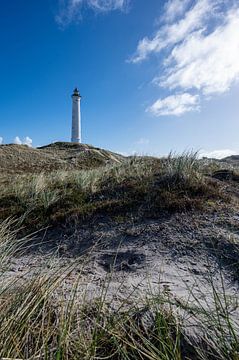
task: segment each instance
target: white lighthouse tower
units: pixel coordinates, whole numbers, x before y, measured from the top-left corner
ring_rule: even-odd
[[[78,89],[76,87],[75,89],[72,96],[72,135],[71,140],[72,142],[81,143],[81,111],[80,106],[81,96]]]

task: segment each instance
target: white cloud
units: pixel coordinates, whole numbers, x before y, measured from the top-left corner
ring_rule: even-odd
[[[188,93],[184,93],[182,94],[172,95],[167,97],[163,99],[159,99],[151,106],[147,109],[147,111],[158,117],[161,116],[170,115],[174,115],[179,116],[187,112],[192,111],[197,111],[200,109],[199,102],[199,96],[197,95],[192,95]]]
[[[23,144],[22,143],[22,142],[18,136],[17,135],[14,139],[13,143],[19,145]]]
[[[131,150],[127,151],[117,151],[115,152],[126,157],[130,156],[134,156],[138,154],[136,150]]]
[[[22,144],[24,145],[28,145],[26,146],[32,147],[32,143],[33,143],[32,139],[30,137],[26,136],[23,141]]]
[[[14,144],[21,145],[26,145],[30,147],[32,147],[32,144],[33,142],[31,138],[27,136],[23,139],[23,142],[17,135],[14,140]]]
[[[175,20],[178,16],[182,15],[187,8],[190,2],[190,0],[170,0],[165,3],[165,12],[163,17],[163,21],[164,20],[169,22]]]
[[[206,35],[201,31],[193,32],[185,41],[174,48],[169,60],[170,64],[164,80],[159,80],[162,86],[172,89],[178,88],[189,89],[193,88],[202,91],[203,94],[208,95],[219,93],[223,93],[230,89],[231,85],[239,79],[239,9],[236,11],[230,11],[224,20],[224,24],[218,27],[211,33]]]
[[[145,145],[149,144],[149,139],[143,138],[141,138],[135,142],[135,144],[140,145]]]
[[[151,40],[147,37],[144,38],[139,42],[135,56],[130,60],[134,63],[136,63],[146,59],[151,53],[158,53],[167,47],[172,46],[180,42],[186,38],[189,34],[204,27],[204,25],[208,20],[214,13],[218,0],[198,0],[193,7],[189,9],[186,13],[184,17],[173,23],[164,25],[159,29],[155,36]],[[172,2],[171,7],[174,6]]]
[[[239,3],[235,0],[169,0],[165,6],[165,13],[163,18],[166,23],[160,25],[158,30],[154,36],[150,38],[146,37],[139,42],[136,53],[130,61],[134,63],[141,62],[153,54],[161,54],[158,58],[160,66],[161,73],[153,79],[153,83],[170,91],[177,91],[188,92],[191,90],[196,91],[198,96],[209,99],[211,95],[223,93],[229,90],[233,84],[239,82]],[[158,103],[161,107],[162,103],[160,100],[151,106],[153,113],[158,114]]]
[[[127,1],[125,0],[88,0],[88,5],[94,9],[97,10],[103,11],[122,10],[124,9],[127,3]]]
[[[3,143],[3,137],[0,137],[0,145],[4,144]]]
[[[56,16],[56,20],[60,26],[64,26],[68,24],[81,16],[81,12],[83,7],[87,7],[91,9],[96,12],[107,12],[116,10],[120,10],[122,11],[126,9],[129,2],[129,0],[59,0],[60,4],[60,13]]]
[[[222,159],[229,156],[233,155],[237,155],[237,152],[233,150],[229,149],[220,149],[222,150],[206,151],[204,150],[200,151],[199,156],[201,158],[205,157],[210,158],[218,159]]]

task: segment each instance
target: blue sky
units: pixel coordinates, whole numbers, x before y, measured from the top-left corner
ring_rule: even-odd
[[[85,0],[10,0],[1,3],[0,40],[1,51],[0,62],[0,136],[5,144],[13,141],[17,135],[23,141],[38,146],[55,141],[69,141],[71,126],[71,94],[74,87],[78,86],[82,95],[83,142],[120,152],[165,155],[171,150],[179,152],[189,149],[201,150],[203,154],[220,157],[239,152],[239,108],[238,104],[239,86],[239,1],[229,0]]]

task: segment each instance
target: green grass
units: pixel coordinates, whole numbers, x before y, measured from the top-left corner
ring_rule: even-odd
[[[79,294],[82,278],[80,273],[71,289],[66,293],[62,287],[64,281],[78,264],[79,258],[70,265],[59,270],[50,267],[48,275],[40,272],[26,282],[20,279],[12,281],[6,279],[5,274],[12,255],[16,253],[21,256],[29,245],[29,239],[21,236],[49,225],[57,226],[72,219],[82,222],[98,216],[116,219],[136,218],[157,217],[166,212],[170,213],[196,209],[207,210],[208,204],[213,203],[214,208],[218,202],[227,202],[220,183],[208,177],[215,169],[198,161],[196,153],[186,153],[179,156],[171,154],[168,158],[158,159],[147,157],[132,157],[122,162],[86,170],[59,171],[13,176],[2,176],[0,183],[0,268],[2,276],[0,278],[0,358],[24,359],[89,360],[103,359],[124,360],[182,360],[186,359],[197,360],[239,360],[238,326],[232,317],[231,308],[239,308],[236,299],[229,299],[223,286],[220,294],[211,281],[213,303],[210,308],[201,303],[195,297],[195,307],[185,304],[179,305],[165,293],[158,296],[147,294],[140,304],[133,299],[126,299],[112,308],[107,299],[108,279],[102,286],[102,295],[90,302]],[[184,319],[178,315],[178,306],[196,319],[199,329],[197,341],[186,334],[184,326]]]
[[[75,171],[62,171],[32,175],[20,175],[10,182],[3,178],[0,190],[0,219],[11,217],[24,219],[22,225],[32,230],[41,228],[45,226],[61,223],[74,217],[80,221],[84,221],[95,216],[117,217],[122,216],[154,217],[159,215],[161,211],[171,212],[205,208],[205,206],[209,200],[223,199],[221,188],[216,182],[204,175],[196,154],[186,153],[180,156],[171,155],[167,158],[161,159],[146,157],[142,158],[138,157],[128,159],[123,162],[109,165],[95,169]]]
[[[235,299],[229,299],[222,282],[222,292],[215,288],[212,276],[211,281],[213,301],[209,306],[204,305],[195,297],[194,306],[187,304],[180,304],[167,294],[162,292],[158,295],[147,294],[140,302],[129,297],[112,307],[107,299],[108,279],[102,286],[101,296],[90,301],[79,293],[82,279],[80,274],[68,292],[59,290],[66,279],[78,263],[77,262],[59,270],[52,269],[51,274],[47,275],[40,273],[22,282],[0,279],[0,358],[22,359],[63,360],[79,359],[86,360],[112,359],[117,360],[134,360],[138,359],[147,360],[237,360],[239,356],[239,347],[238,326],[231,314],[231,307],[239,309]],[[9,248],[5,245],[15,243],[15,234],[9,230],[10,224],[5,222],[0,225],[1,260],[0,269],[3,276],[5,272],[5,262],[17,251],[24,249],[24,239],[3,256],[4,251]],[[196,322],[198,331],[196,339],[186,334],[184,323],[184,317],[178,315],[179,307],[188,313]]]

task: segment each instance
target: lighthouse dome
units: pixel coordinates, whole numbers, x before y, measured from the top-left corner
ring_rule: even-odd
[[[74,89],[73,95],[71,96],[74,96],[81,97],[80,93],[77,87]]]

